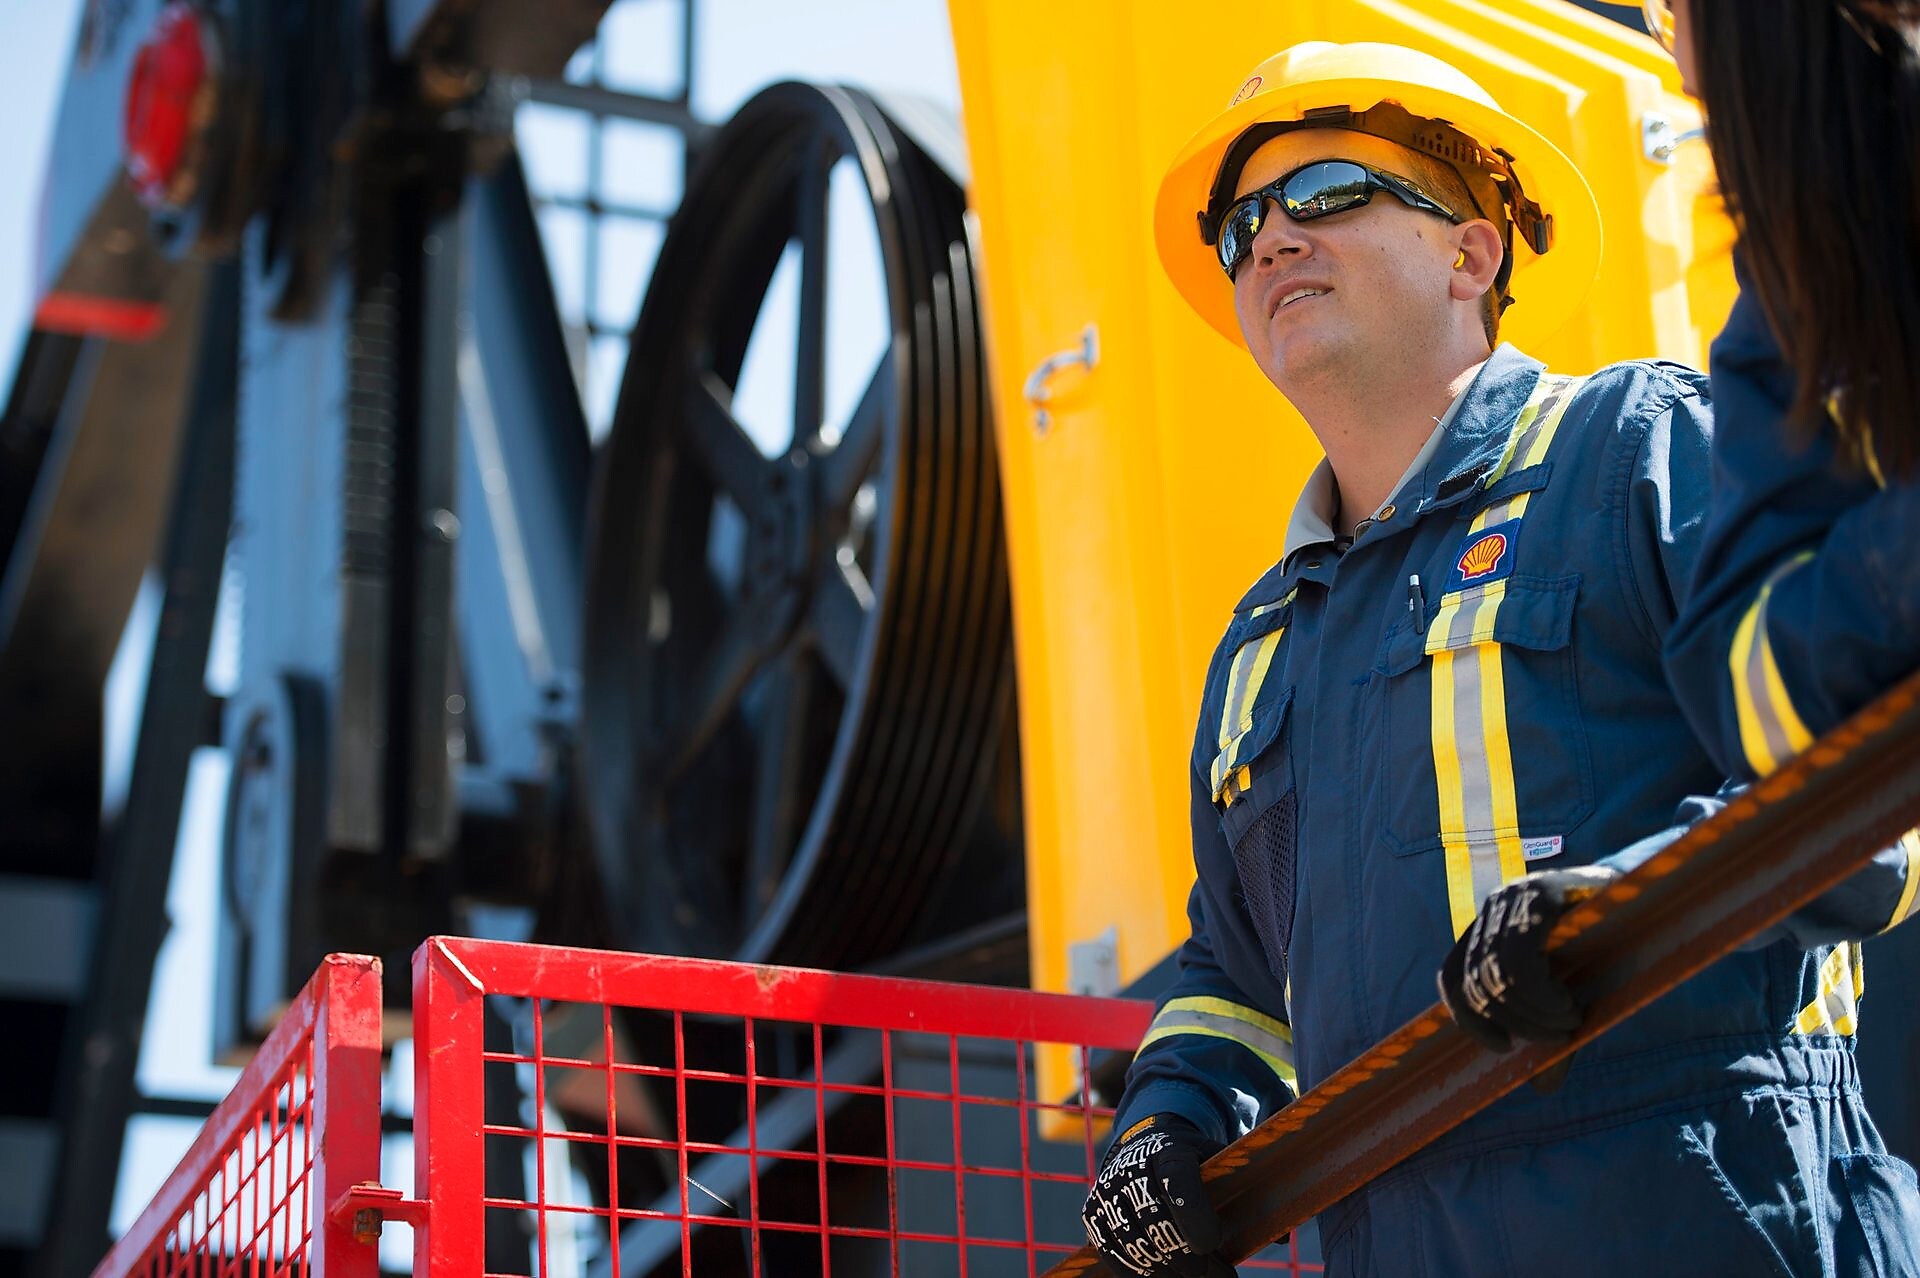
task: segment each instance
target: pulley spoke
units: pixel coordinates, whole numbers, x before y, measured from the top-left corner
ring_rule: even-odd
[[[844,554],[825,563],[814,584],[809,613],[809,628],[822,660],[842,689],[850,689],[857,669],[862,634],[874,603],[872,589],[856,565],[840,561],[851,556]]]
[[[770,463],[730,411],[731,390],[709,370],[697,370],[687,379],[680,436],[698,467],[717,490],[725,493],[751,518],[763,496]]]
[[[737,609],[728,617],[714,641],[707,646],[702,668],[660,737],[662,747],[657,756],[664,765],[659,784],[666,785],[678,779],[707,746],[738,702],[744,688],[769,654],[768,628],[761,608],[749,605]]]
[[[890,351],[879,363],[838,442],[818,463],[820,501],[824,509],[836,512],[847,510],[872,470],[887,432],[887,420],[895,410],[894,357]]]
[[[797,236],[801,254],[801,274],[798,312],[793,442],[798,448],[817,435],[824,419],[827,272],[828,266],[828,205],[831,173],[835,158],[824,137],[808,149],[798,181]]]
[[[806,729],[811,708],[812,675],[803,646],[793,645],[769,666],[763,683],[755,749],[755,770],[746,867],[741,886],[744,917],[756,917],[775,897],[790,856],[804,797],[800,792],[802,767],[807,759]]]

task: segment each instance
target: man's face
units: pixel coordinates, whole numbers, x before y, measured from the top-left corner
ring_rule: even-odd
[[[1454,304],[1449,289],[1457,229],[1440,215],[1415,210],[1386,192],[1377,192],[1366,206],[1306,222],[1296,222],[1273,205],[1234,281],[1235,304],[1243,336],[1256,362],[1282,392],[1330,376],[1362,377],[1438,340],[1443,325],[1454,322]],[[1290,132],[1270,140],[1253,154],[1240,175],[1235,195],[1243,195],[1312,162],[1330,159],[1353,160],[1401,177],[1410,175],[1406,151],[1372,135],[1330,129]]]

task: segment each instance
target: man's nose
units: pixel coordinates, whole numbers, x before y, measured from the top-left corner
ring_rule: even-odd
[[[1307,237],[1301,233],[1301,226],[1280,207],[1278,201],[1270,198],[1266,204],[1260,229],[1256,234],[1252,247],[1252,255],[1257,265],[1269,266],[1284,258],[1307,252],[1310,247]]]

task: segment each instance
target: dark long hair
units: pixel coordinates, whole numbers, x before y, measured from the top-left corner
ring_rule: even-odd
[[[1757,293],[1799,381],[1790,419],[1806,431],[1817,430],[1831,413],[1845,436],[1889,473],[1913,474],[1920,444],[1920,0],[1690,0],[1693,42],[1710,146]]]

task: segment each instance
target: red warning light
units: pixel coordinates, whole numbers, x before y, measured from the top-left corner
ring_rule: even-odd
[[[200,18],[184,0],[171,0],[162,9],[151,36],[138,51],[126,99],[124,137],[127,170],[138,194],[147,205],[157,207],[176,202],[171,197],[194,131],[212,104],[207,37]]]

